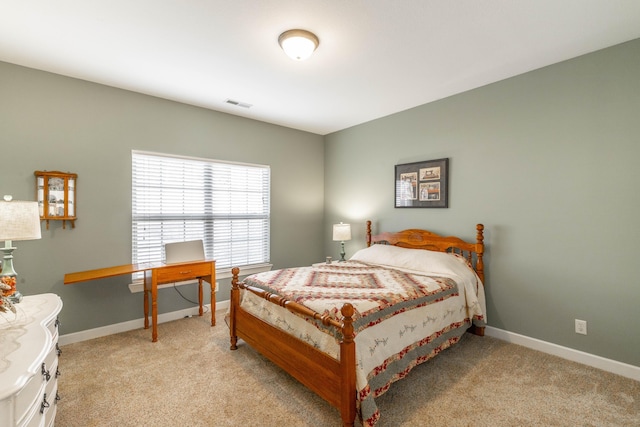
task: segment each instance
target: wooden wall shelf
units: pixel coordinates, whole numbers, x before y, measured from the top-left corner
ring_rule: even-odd
[[[76,212],[76,194],[77,174],[54,171],[35,171],[36,181],[36,196],[39,206],[40,220],[46,220],[48,230],[50,220],[62,220],[64,230],[66,227],[66,220],[71,223],[72,228],[75,228]]]

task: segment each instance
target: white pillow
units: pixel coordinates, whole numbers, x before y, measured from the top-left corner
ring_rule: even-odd
[[[469,267],[466,260],[463,257],[448,253],[421,249],[411,249],[391,245],[375,244],[367,248],[357,251],[350,259],[352,260],[410,270],[438,274],[447,274],[464,275],[469,273]]]

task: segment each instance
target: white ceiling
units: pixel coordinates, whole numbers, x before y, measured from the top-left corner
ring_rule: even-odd
[[[640,0],[193,0],[0,0],[0,61],[8,62],[324,135],[580,55],[640,37]],[[280,49],[277,40],[280,32],[296,28],[310,30],[318,36],[321,44],[313,56],[305,62],[293,62]],[[253,105],[248,109],[224,103],[229,99]]]

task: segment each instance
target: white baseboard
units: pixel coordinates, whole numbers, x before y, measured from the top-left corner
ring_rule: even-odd
[[[638,381],[640,381],[640,367],[627,364],[595,355],[536,339],[488,326],[485,329],[486,335],[502,340],[566,359],[616,374]]]
[[[59,336],[59,345],[65,345],[79,342],[136,329],[144,328],[144,318],[138,319],[111,325],[63,335]],[[162,323],[180,319],[189,316],[198,315],[198,306],[194,307],[172,312],[160,314],[158,316],[158,323]],[[216,310],[227,309],[230,304],[229,300],[216,302]],[[210,303],[203,306],[210,310]]]

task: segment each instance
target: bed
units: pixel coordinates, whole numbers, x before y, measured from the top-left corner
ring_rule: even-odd
[[[230,349],[236,350],[240,338],[339,410],[343,426],[353,426],[357,415],[365,426],[373,426],[380,416],[374,399],[384,393],[392,383],[406,376],[412,368],[426,361],[457,342],[466,331],[483,336],[486,322],[484,291],[484,262],[483,224],[476,225],[476,242],[469,242],[457,237],[445,237],[426,230],[413,229],[371,235],[371,221],[366,221],[366,248],[356,252],[347,262],[321,263],[312,266],[278,270],[253,275],[239,281],[239,268],[232,268],[233,276],[228,321],[230,329]]]

